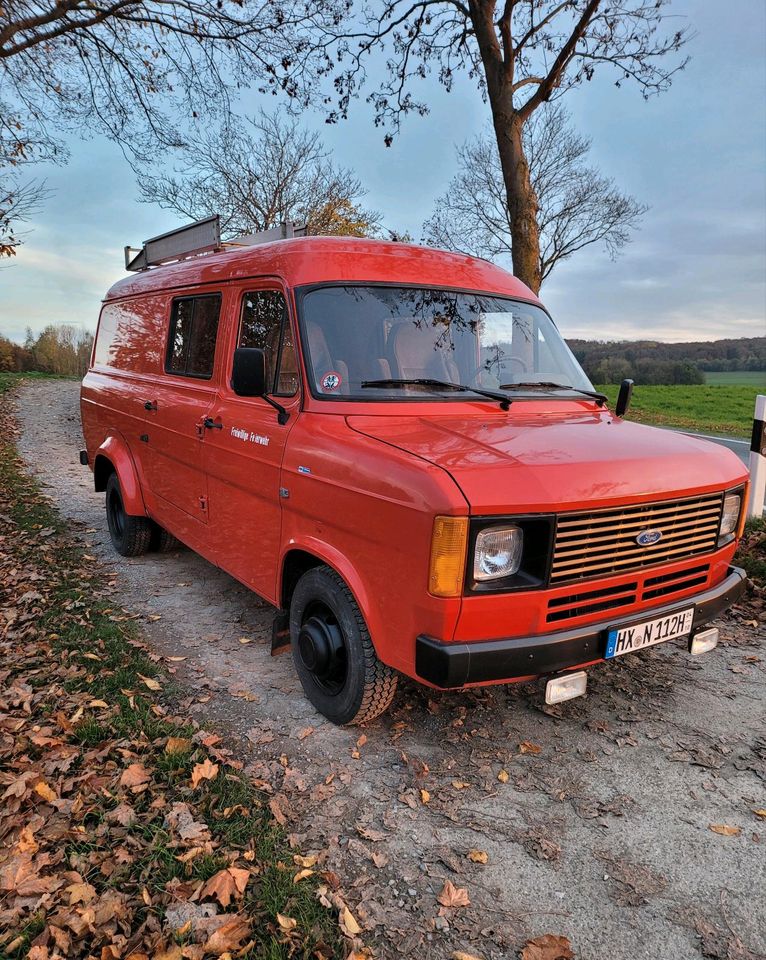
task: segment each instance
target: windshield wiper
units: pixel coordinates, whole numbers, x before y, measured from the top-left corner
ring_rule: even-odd
[[[530,381],[500,385],[500,389],[505,390],[541,388],[551,389],[552,388],[573,391],[592,398],[596,400],[601,406],[607,403],[608,399],[606,396],[598,392],[583,389],[568,385],[547,381]]]
[[[390,379],[368,380],[361,383],[362,388],[416,386],[431,387],[435,389],[447,389],[463,391],[467,391],[499,402],[500,406],[503,410],[508,410],[512,401],[507,395],[496,391],[491,391],[478,388],[432,378],[402,379],[388,378]]]

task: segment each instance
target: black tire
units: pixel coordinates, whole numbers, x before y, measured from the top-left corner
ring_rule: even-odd
[[[327,566],[320,566],[310,570],[301,577],[294,591],[290,606],[290,633],[294,663],[306,695],[319,712],[336,724],[358,724],[375,718],[389,707],[396,691],[398,674],[378,659],[367,626],[351,592],[341,577]]]
[[[152,522],[152,532],[150,544],[150,550],[154,552],[166,553],[175,551],[182,548],[181,542],[174,536],[155,522]]]
[[[152,523],[146,516],[129,516],[125,511],[119,483],[116,473],[112,473],[108,480],[106,490],[106,510],[108,527],[113,546],[120,555],[127,557],[134,557],[146,553],[150,547],[152,532]]]

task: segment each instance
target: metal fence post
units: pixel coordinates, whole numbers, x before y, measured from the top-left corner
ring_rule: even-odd
[[[757,395],[756,401],[750,450],[749,470],[750,474],[750,493],[748,509],[748,517],[762,518],[766,488],[766,395]]]

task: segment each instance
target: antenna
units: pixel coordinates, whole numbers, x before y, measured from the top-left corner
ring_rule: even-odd
[[[141,249],[125,246],[125,266],[128,271],[135,272],[208,253],[265,243],[307,235],[307,226],[296,227],[292,222],[286,221],[274,228],[238,237],[230,241],[220,241],[220,215],[212,216],[181,227],[145,241]]]

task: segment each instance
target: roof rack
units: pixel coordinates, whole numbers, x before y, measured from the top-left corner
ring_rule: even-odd
[[[297,227],[291,222],[284,222],[273,228],[235,238],[229,241],[220,241],[220,215],[212,216],[181,227],[145,241],[141,249],[132,248],[127,245],[124,249],[126,270],[134,272],[210,253],[308,235],[306,226]]]

